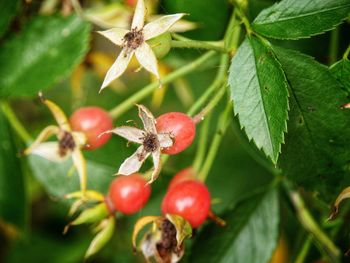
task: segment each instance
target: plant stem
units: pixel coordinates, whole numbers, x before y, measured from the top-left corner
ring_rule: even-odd
[[[12,127],[18,135],[23,141],[23,142],[28,143],[31,141],[32,141],[32,137],[30,135],[19,120],[8,103],[9,102],[2,101],[0,105],[2,110]]]
[[[203,120],[206,114],[207,114],[216,106],[223,96],[225,94],[226,88],[226,81],[224,81],[225,84],[224,84],[212,100],[210,100],[208,104],[197,114],[193,117],[193,120],[195,124],[196,124]]]
[[[241,29],[239,21],[237,19],[237,10],[235,9],[232,15],[227,28],[225,35],[225,48],[231,51],[231,54],[236,52],[235,51],[235,50],[237,47],[240,39]],[[237,30],[234,29],[237,27]]]
[[[226,53],[227,51],[224,47],[215,45],[202,41],[190,40],[180,41],[176,40],[172,40],[171,43],[171,47],[174,48],[189,48],[202,49],[213,50],[221,52]]]
[[[192,166],[197,175],[200,170],[200,168],[202,165],[206,150],[208,136],[210,119],[211,114],[209,114],[207,118],[206,117],[201,128],[199,137],[197,149],[195,158]]]
[[[335,29],[331,31],[330,41],[329,52],[329,63],[330,65],[337,61],[338,54],[339,38],[339,28],[335,28]]]
[[[198,179],[202,181],[203,182],[205,181],[208,174],[216,156],[221,141],[230,120],[230,116],[232,112],[232,107],[231,103],[228,103],[225,110],[223,111],[219,117],[219,121],[218,122],[216,132],[213,139],[212,143],[210,146],[208,154],[204,164],[198,175]]]
[[[227,73],[227,69],[229,60],[229,56],[227,54],[223,54],[221,57],[220,66],[219,65],[219,70],[214,81],[206,90],[203,94],[193,105],[189,110],[188,113],[189,116],[193,116],[194,113],[198,111],[199,108],[203,105],[205,101],[207,101],[211,94],[222,84],[223,80],[223,79]]]
[[[330,261],[335,263],[339,261],[340,251],[322,230],[316,222],[306,207],[302,198],[297,190],[292,187],[290,182],[284,179],[283,184],[290,199],[296,211],[298,219],[302,225],[311,235],[315,241],[321,248],[325,250],[326,255],[329,257]]]
[[[350,45],[349,45],[343,55],[343,59],[347,59],[349,55],[350,51]]]
[[[159,82],[157,81],[149,84],[133,95],[114,108],[109,111],[110,115],[115,119],[132,107],[136,103],[143,99],[147,96],[152,93],[152,91],[159,87]],[[194,61],[172,72],[163,78],[161,81],[162,84],[167,84],[176,79],[190,73],[198,68],[202,64],[217,53],[214,51],[209,51]]]
[[[304,263],[305,259],[307,256],[312,244],[312,236],[310,235],[309,234],[303,245],[295,261],[295,263]]]

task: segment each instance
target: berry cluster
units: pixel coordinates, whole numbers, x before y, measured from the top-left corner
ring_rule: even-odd
[[[143,129],[126,126],[113,127],[113,120],[111,115],[102,108],[93,106],[79,108],[68,119],[58,105],[51,101],[46,99],[40,94],[41,101],[49,108],[58,125],[47,126],[39,135],[33,144],[25,150],[25,154],[35,154],[50,160],[60,162],[70,156],[77,171],[80,182],[80,191],[68,194],[65,198],[78,199],[72,203],[70,214],[81,213],[66,227],[65,233],[69,226],[87,223],[97,224],[96,230],[97,234],[87,250],[86,257],[95,253],[109,240],[113,233],[115,225],[115,214],[131,215],[139,211],[147,204],[151,194],[151,185],[157,178],[161,171],[162,163],[161,154],[173,155],[181,153],[191,145],[196,135],[196,120],[181,112],[168,112],[156,118],[144,105],[137,105],[139,116],[143,124]],[[155,231],[147,232],[140,247],[147,259],[152,256],[158,262],[176,262],[183,256],[184,250],[183,238],[191,236],[192,228],[197,228],[202,225],[210,213],[210,194],[204,183],[200,181],[194,169],[188,168],[178,173],[171,181],[161,206],[162,216],[141,218],[141,223],[135,225],[134,237],[145,223],[155,222]],[[171,35],[167,30],[185,14],[177,14],[165,16],[144,26],[145,10],[144,0],[138,0],[130,30],[115,28],[99,33],[122,48],[120,55],[107,73],[102,85],[101,90],[105,88],[123,73],[134,54],[144,68],[160,80],[156,58],[163,56],[170,50]],[[122,137],[132,143],[139,144],[137,150],[121,164],[117,173],[118,177],[111,182],[107,196],[88,188],[86,162],[83,154],[84,150],[95,150],[103,146],[110,140],[112,133]],[[140,173],[141,166],[148,157],[152,158],[154,168],[150,172]],[[57,136],[58,142],[45,142],[52,134]],[[126,1],[129,5],[134,6],[136,1]],[[153,50],[149,45],[155,46]]]

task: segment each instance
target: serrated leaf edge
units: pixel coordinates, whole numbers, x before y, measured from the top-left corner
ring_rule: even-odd
[[[275,3],[275,4],[259,13],[258,15],[254,20],[252,24],[252,28],[258,33],[266,37],[276,39],[286,40],[290,40],[307,39],[312,37],[315,36],[323,34],[328,31],[335,29],[338,25],[342,24],[347,18],[349,14],[336,23],[331,25],[320,32],[314,33],[306,36],[292,37],[276,37],[278,36],[268,34],[264,32],[259,32],[259,29],[256,27],[262,26],[268,24],[272,24],[272,22],[268,23],[263,23],[257,24],[256,21],[263,12],[268,12],[265,10],[268,10],[273,8],[278,5],[279,5],[280,1],[279,3]],[[346,4],[345,6],[350,6],[350,4]],[[335,8],[333,9],[338,9],[339,7]],[[339,8],[343,8],[344,6],[343,6]],[[332,9],[328,9],[327,11],[330,10]]]
[[[271,156],[262,145],[260,148],[254,139],[254,138],[247,133],[245,129],[245,126],[242,125],[240,119],[240,115],[239,113],[234,111],[234,116],[237,116],[239,120],[241,130],[247,135],[249,141],[254,143],[256,147],[260,150],[262,150],[265,155],[276,165],[278,161],[279,154],[281,153],[282,146],[285,142],[285,136],[284,136],[288,131],[288,127],[287,123],[289,119],[289,117],[288,113],[290,109],[289,104],[289,85],[281,64],[277,58],[272,48],[272,46],[269,41],[266,40],[259,36],[261,43],[271,50],[277,63],[278,64],[281,71],[282,72],[285,83],[285,87],[287,91],[287,109],[285,112],[286,118],[284,124],[284,128],[282,131],[281,141],[279,144],[278,150],[276,154],[276,156]],[[256,63],[255,56],[254,56],[254,61],[255,67],[256,69]],[[231,94],[231,100],[233,101],[233,106],[234,104],[233,98]],[[254,51],[250,44],[253,54],[254,54]],[[269,135],[270,133],[270,128],[269,130]],[[232,86],[229,83],[230,87]],[[260,87],[260,83],[259,81],[259,85]]]

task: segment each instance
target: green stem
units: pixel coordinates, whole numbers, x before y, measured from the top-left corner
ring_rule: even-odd
[[[224,84],[225,83],[214,97],[212,100],[210,100],[208,104],[197,114],[193,117],[193,120],[195,124],[196,124],[203,120],[206,115],[216,106],[221,99],[225,93],[226,89],[226,83],[224,80]]]
[[[174,48],[189,48],[202,49],[213,50],[221,52],[226,53],[227,51],[224,47],[215,45],[202,41],[190,40],[180,41],[176,40],[172,40],[171,43],[171,47]]]
[[[330,42],[329,53],[329,63],[330,65],[337,61],[338,54],[339,38],[339,30],[340,29],[336,28],[332,31],[331,32]]]
[[[207,118],[203,121],[203,124],[201,128],[199,137],[197,149],[195,158],[192,166],[195,172],[197,173],[199,172],[203,162],[206,150],[208,136],[210,119],[211,114],[209,114]]]
[[[109,111],[110,115],[115,119],[132,107],[136,103],[143,99],[153,92],[155,89],[159,87],[159,82],[157,81],[149,84],[133,95],[114,108]],[[214,51],[209,51],[194,61],[184,66],[183,67],[172,72],[163,78],[161,81],[162,84],[167,84],[176,79],[190,73],[198,68],[198,67],[217,53]]]
[[[176,33],[172,33],[171,35],[174,40],[184,41],[193,40],[189,38],[188,38]]]
[[[283,184],[296,211],[298,219],[304,228],[311,234],[317,245],[324,250],[324,251],[329,258],[330,262],[335,263],[339,262],[340,251],[318,225],[305,205],[303,200],[298,191],[292,187],[290,182],[285,179],[283,182]]]
[[[225,48],[226,48],[232,52],[230,53],[234,53],[236,48],[237,48],[240,38],[241,33],[241,29],[239,21],[237,19],[237,12],[235,9],[234,11],[229,22],[225,35]],[[235,30],[236,28],[237,26],[237,30]]]
[[[343,55],[343,59],[347,59],[349,55],[350,51],[350,45],[349,45]]]
[[[251,27],[250,23],[244,12],[245,11],[242,11],[240,7],[236,5],[235,6],[235,11],[238,16],[239,16],[245,27],[248,35],[252,34],[253,32],[252,28]]]
[[[232,107],[231,103],[228,103],[225,110],[221,113],[217,126],[216,132],[213,139],[212,144],[210,145],[208,154],[204,164],[198,175],[198,179],[202,181],[203,182],[205,181],[215,159],[221,141],[230,120],[230,117],[232,113]]]
[[[312,236],[310,235],[309,234],[303,245],[295,261],[295,263],[304,263],[305,259],[307,256],[312,244]]]
[[[222,84],[223,80],[223,79],[227,73],[228,64],[229,60],[229,56],[227,54],[223,54],[221,57],[221,61],[220,63],[219,70],[214,81],[206,90],[203,94],[193,105],[189,110],[188,113],[189,116],[193,116],[194,113],[198,111],[198,110],[209,98],[214,91]]]
[[[2,110],[12,127],[18,135],[23,141],[23,142],[28,143],[31,141],[32,141],[32,137],[30,135],[19,120],[8,103],[9,102],[2,101],[0,105]]]

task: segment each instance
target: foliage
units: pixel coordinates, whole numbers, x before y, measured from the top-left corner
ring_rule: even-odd
[[[0,240],[0,261],[9,262],[78,262],[91,255],[96,262],[144,262],[143,254],[132,255],[132,228],[134,247],[156,262],[178,261],[187,262],[226,262],[269,263],[274,253],[278,254],[278,242],[284,241],[289,262],[315,262],[320,259],[336,263],[349,261],[343,255],[349,246],[348,234],[350,167],[350,101],[349,22],[350,0],[211,0],[77,1],[15,1],[3,0],[0,5]],[[173,176],[188,167],[185,180],[198,180],[206,184],[211,195],[212,203],[206,222],[194,230],[181,215],[161,215],[161,204]],[[108,198],[109,187],[116,174],[126,176],[136,170],[151,184],[152,193],[147,205],[133,215],[124,215],[115,209]],[[117,128],[107,132],[113,137],[102,147],[89,152],[85,132],[73,131],[63,113],[68,116],[81,106],[99,106],[108,112]],[[190,130],[183,125],[185,131],[161,132],[156,117],[169,112],[183,112],[192,125],[191,138],[180,151],[168,156],[166,148],[179,144],[175,140],[185,140]],[[60,162],[49,161],[54,140]],[[82,178],[86,167],[87,191],[83,190],[77,174]],[[43,104],[45,97],[58,104],[48,110]],[[55,122],[51,110],[58,124],[58,130],[51,127]],[[83,223],[91,223],[92,234]],[[74,155],[77,146],[83,155]],[[180,119],[171,126],[182,126]],[[99,87],[107,77],[103,91]],[[29,155],[25,148],[34,146]],[[39,137],[40,147],[33,140]],[[170,125],[164,122],[164,131]],[[69,153],[74,157],[64,159]]]

